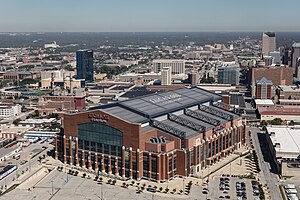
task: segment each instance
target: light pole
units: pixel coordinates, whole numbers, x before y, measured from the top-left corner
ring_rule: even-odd
[[[101,187],[101,200],[104,200],[103,196],[103,192],[102,183],[100,187]]]
[[[52,197],[54,194],[53,181],[54,180],[51,180],[52,186]]]

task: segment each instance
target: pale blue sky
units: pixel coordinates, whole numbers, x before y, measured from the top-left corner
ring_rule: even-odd
[[[0,0],[0,32],[11,32],[16,31],[25,32],[31,32],[40,31],[44,32],[53,31],[64,32],[68,31],[91,32],[154,32],[158,31],[167,32],[191,32],[216,31],[300,31],[299,0]]]

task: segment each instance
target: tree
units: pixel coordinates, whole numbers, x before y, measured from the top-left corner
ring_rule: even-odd
[[[14,125],[18,125],[21,120],[22,119],[18,118],[14,120],[13,123]]]
[[[267,126],[269,124],[264,120],[263,119],[260,123],[261,126]]]
[[[64,68],[65,70],[70,71],[74,71],[74,70],[71,65],[66,65]]]
[[[206,74],[204,74],[200,81],[200,83],[214,83],[215,81],[215,79],[214,78],[209,76]]]
[[[39,117],[39,112],[40,111],[36,110],[31,114],[32,116],[33,117]]]
[[[292,119],[289,123],[290,126],[294,126],[295,124],[295,123]]]
[[[271,122],[272,125],[281,125],[282,123],[282,119],[280,118],[274,118]]]

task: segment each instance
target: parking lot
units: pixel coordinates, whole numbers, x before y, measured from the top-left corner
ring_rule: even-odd
[[[259,199],[258,196],[259,195],[255,196],[253,194],[253,190],[251,181],[254,181],[250,179],[242,179],[238,177],[237,177],[217,176],[219,177],[214,177],[210,183],[209,182],[208,186],[204,187],[202,193],[205,194],[207,193],[207,199],[213,199],[211,200],[220,199],[232,199],[236,200],[243,199],[251,199],[249,200]]]

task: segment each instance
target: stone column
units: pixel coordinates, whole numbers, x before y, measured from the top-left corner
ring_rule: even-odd
[[[75,150],[75,163],[78,168],[79,165],[78,151],[78,139],[76,136]]]
[[[132,168],[132,162],[133,158],[132,151],[132,147],[130,147],[129,152],[130,156],[129,154],[129,169],[130,167],[129,172],[129,178],[131,178],[131,180],[133,175]]]
[[[55,144],[55,159],[58,159],[58,137],[56,134],[54,138]]]
[[[101,157],[102,155],[101,161],[102,159],[101,166],[101,172],[104,173],[105,172],[105,168],[104,163],[105,163],[104,159],[104,155],[102,153]]]
[[[151,173],[152,165],[151,158],[151,154],[150,152],[148,156],[149,164],[149,179],[151,179],[152,173],[151,175],[152,171]]]
[[[98,155],[99,154],[95,153],[95,171],[97,174],[98,170]]]
[[[88,155],[88,169],[92,169],[91,157],[91,153],[89,150]]]
[[[72,138],[73,137],[69,136],[69,146],[70,152],[69,150],[70,154],[69,156],[70,160],[70,163],[68,164],[73,165],[73,155],[72,142]]]
[[[118,163],[118,157],[116,157],[115,160],[115,175],[118,176],[119,176],[119,172]]]
[[[125,178],[125,146],[122,146],[122,177]]]
[[[162,170],[161,159],[164,159],[164,156],[157,155],[156,161],[158,162],[156,162],[157,166],[156,179],[158,181],[162,179],[162,172],[161,174]]]
[[[66,159],[67,161],[66,156],[66,137],[64,134],[63,139],[63,147],[64,149],[63,152],[64,150],[63,157],[64,164],[66,164]]]
[[[139,149],[137,149],[136,154],[136,164],[137,170],[136,168],[137,174],[137,180],[140,180],[142,176],[142,165],[140,165],[140,158],[141,154]]]
[[[108,156],[108,174],[111,174],[112,173],[111,162],[111,156]]]
[[[82,160],[81,158],[82,162],[82,167],[85,168],[86,167],[85,164],[85,152],[86,151],[82,150]]]

